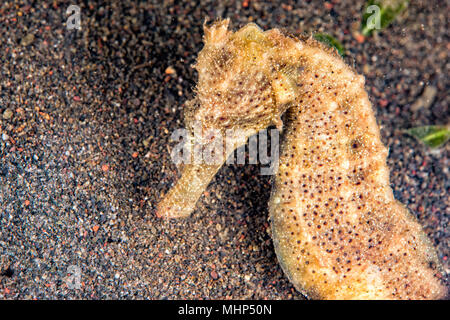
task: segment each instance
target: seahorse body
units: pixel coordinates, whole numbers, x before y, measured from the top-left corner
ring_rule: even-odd
[[[389,183],[389,173],[386,163],[387,151],[380,139],[380,134],[370,102],[364,88],[364,78],[350,69],[338,55],[313,40],[302,40],[285,35],[277,29],[262,31],[255,24],[250,24],[233,33],[227,29],[229,20],[223,20],[205,29],[205,47],[200,54],[196,65],[199,75],[196,98],[189,105],[186,111],[186,124],[189,128],[195,120],[223,130],[227,128],[242,129],[245,133],[225,143],[243,145],[250,135],[275,123],[281,128],[280,115],[287,110],[287,120],[284,127],[279,167],[269,203],[269,209],[275,249],[283,269],[297,289],[310,297],[325,299],[432,299],[445,297],[447,289],[441,282],[442,270],[434,248],[411,213],[394,198]],[[200,164],[186,166],[181,178],[159,205],[158,215],[168,217],[186,217],[193,209],[198,198],[222,163],[212,167]]]
[[[269,205],[275,249],[283,269],[297,289],[312,297],[327,299],[434,299],[445,296],[447,289],[441,282],[442,271],[436,252],[419,224],[407,208],[394,199],[389,182],[389,172],[386,164],[387,150],[382,143],[373,110],[364,87],[364,78],[349,68],[339,56],[325,49],[314,41],[302,42],[301,59],[303,63],[303,71],[298,80],[298,105],[289,109],[285,126],[279,167]]]

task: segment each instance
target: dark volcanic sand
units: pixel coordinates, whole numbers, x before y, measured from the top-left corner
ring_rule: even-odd
[[[264,28],[282,27],[293,33],[329,32],[341,41],[348,51],[347,61],[366,76],[366,86],[381,124],[383,140],[390,148],[388,163],[395,195],[416,215],[437,248],[445,269],[449,272],[449,144],[434,153],[400,131],[414,125],[446,124],[449,118],[448,41],[447,25],[448,1],[420,1],[411,5],[408,13],[386,30],[360,44],[354,34],[361,17],[363,1],[321,1],[264,3],[250,0],[194,3],[189,0],[176,5],[171,1],[144,3],[128,1],[77,1],[81,8],[81,30],[66,30],[67,7],[76,1],[1,1],[0,10],[0,298],[85,298],[89,299],[122,298],[207,298],[302,299],[279,268],[269,233],[267,205],[270,189],[270,177],[260,175],[259,165],[232,165],[222,168],[199,203],[193,216],[185,220],[164,222],[154,216],[156,204],[175,179],[177,171],[169,156],[169,138],[174,129],[183,127],[182,114],[183,103],[191,97],[197,76],[191,66],[202,46],[202,25],[205,18],[230,17],[235,28],[253,20]],[[415,110],[411,107],[427,86],[438,89],[432,104]],[[81,289],[70,289],[65,282],[70,265],[81,268]]]

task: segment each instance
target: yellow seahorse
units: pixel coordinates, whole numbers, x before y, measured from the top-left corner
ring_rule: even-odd
[[[199,76],[196,98],[188,104],[185,115],[187,128],[191,128],[195,121],[200,121],[210,128],[243,130],[244,134],[228,139],[225,143],[232,146],[223,154],[223,160],[237,147],[245,143],[248,137],[272,124],[282,127],[280,117],[287,109],[278,171],[275,176],[269,207],[275,249],[282,268],[297,289],[311,298],[328,299],[439,299],[448,293],[442,281],[442,269],[435,250],[413,215],[394,198],[389,183],[389,172],[386,164],[387,150],[380,140],[380,134],[371,105],[364,87],[364,77],[356,73],[333,51],[310,39],[304,40],[285,35],[278,28],[263,32],[254,24],[249,24],[234,33],[228,30],[229,20],[222,20],[205,29],[205,48],[200,52],[196,66]],[[180,179],[158,206],[158,215],[164,217],[185,217],[193,210],[197,200],[222,164],[186,164]],[[212,142],[200,134],[200,143],[207,144]]]

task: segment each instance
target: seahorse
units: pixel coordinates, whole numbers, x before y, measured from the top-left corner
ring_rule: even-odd
[[[249,24],[234,33],[228,30],[229,20],[222,20],[205,29],[205,46],[199,54],[196,66],[199,74],[196,99],[188,104],[185,115],[187,128],[195,121],[204,121],[209,127],[241,129],[246,133],[225,143],[243,145],[250,135],[273,124],[283,130],[279,168],[275,175],[269,205],[269,209],[274,247],[282,269],[296,288],[307,297],[318,299],[437,299],[447,296],[447,288],[443,282],[443,271],[435,250],[418,222],[405,206],[395,200],[389,182],[389,172],[386,164],[387,148],[383,145],[372,107],[364,87],[364,78],[349,67],[334,51],[311,39],[301,39],[285,34],[278,29],[263,31],[255,24]],[[187,217],[194,208],[197,200],[222,163],[212,166],[193,164],[185,165],[182,177],[158,206],[158,215],[165,217]],[[284,128],[280,117],[285,111],[286,115]]]

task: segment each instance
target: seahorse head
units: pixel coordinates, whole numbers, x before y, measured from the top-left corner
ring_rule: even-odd
[[[229,19],[216,22],[209,27],[204,26],[204,47],[199,54],[197,62],[194,66],[198,72],[198,84],[196,90],[196,98],[188,102],[185,114],[188,120],[187,124],[193,120],[200,121],[210,127],[229,129],[233,128],[258,130],[280,122],[279,117],[296,98],[296,80],[301,69],[301,61],[294,58],[300,56],[301,44],[298,40],[285,36],[276,29],[265,32],[255,24],[249,24],[235,32],[228,30]]]

